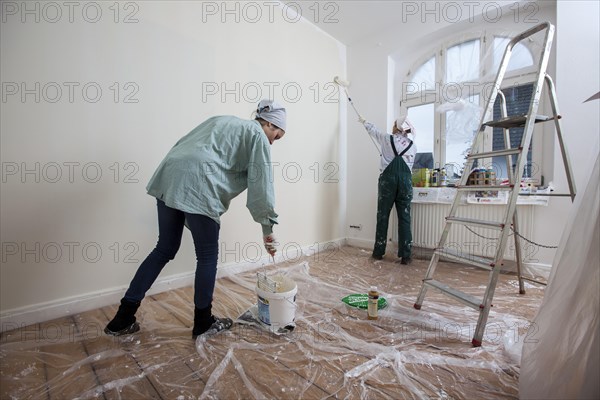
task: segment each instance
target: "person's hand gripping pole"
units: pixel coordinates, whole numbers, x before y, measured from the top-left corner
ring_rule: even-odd
[[[274,255],[276,254],[279,244],[276,240],[274,235],[272,233],[263,237],[264,244],[266,251],[270,254],[274,261]]]

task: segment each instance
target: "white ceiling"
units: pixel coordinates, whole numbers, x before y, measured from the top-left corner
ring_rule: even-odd
[[[344,1],[301,1],[283,0],[293,9],[297,9],[297,4],[301,6],[303,17],[344,44],[350,45],[366,37],[374,35],[402,21],[403,4],[408,2],[399,0],[377,1],[348,0]]]
[[[409,33],[414,27],[421,31],[426,25],[451,21],[456,22],[480,15],[484,9],[491,19],[500,7],[514,7],[515,3],[539,3],[535,0],[487,0],[476,2],[449,2],[444,0],[428,1],[386,0],[373,1],[357,0],[339,0],[335,1],[321,0],[282,0],[293,10],[297,10],[300,5],[301,14],[304,18],[346,45],[351,45],[359,41],[391,28],[395,25],[401,25]],[[459,12],[461,17],[454,21]]]

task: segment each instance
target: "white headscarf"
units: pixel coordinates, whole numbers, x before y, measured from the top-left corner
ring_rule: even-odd
[[[264,99],[259,102],[256,112],[256,116],[269,122],[273,124],[284,131],[286,130],[286,109],[278,103],[274,101],[266,99]]]

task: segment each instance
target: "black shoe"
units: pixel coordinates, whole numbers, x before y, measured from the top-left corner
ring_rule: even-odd
[[[117,331],[113,331],[107,326],[104,330],[104,332],[108,335],[116,336],[120,336],[130,334],[132,334],[139,331],[140,330],[140,326],[138,322],[133,322],[132,324],[128,326],[123,329]]]
[[[401,264],[406,265],[410,264],[412,262],[412,258],[410,257],[403,257],[401,260]]]
[[[109,335],[118,336],[135,333],[140,330],[139,323],[136,322],[135,314],[141,303],[139,302],[131,302],[122,298],[121,304],[115,316],[108,324],[104,330],[105,333]]]
[[[213,316],[211,312],[211,306],[201,309],[195,307],[194,318],[194,325],[192,335],[194,339],[198,336],[210,331],[210,333],[216,333],[231,328],[233,321],[228,318],[218,318]]]
[[[383,255],[380,255],[372,254],[372,258],[376,260],[381,260],[383,259]]]
[[[220,318],[212,316],[211,317],[214,322],[206,329],[202,331],[198,330],[199,334],[194,331],[192,336],[194,340],[201,335],[208,335],[215,334],[221,331],[230,329],[233,323],[233,321],[229,318]]]

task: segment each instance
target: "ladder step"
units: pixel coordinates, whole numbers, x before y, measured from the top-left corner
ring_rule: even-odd
[[[440,248],[442,249],[437,249],[433,252],[439,255],[453,260],[458,261],[481,268],[490,271],[494,268],[495,264],[494,260],[490,258],[483,257],[477,256],[470,254],[465,254],[461,252],[448,248]]]
[[[519,114],[521,115],[511,116],[506,117],[496,120],[489,121],[483,124],[490,127],[509,129],[510,128],[524,127],[526,123],[528,118],[528,114]],[[554,119],[547,116],[541,115],[537,115],[535,118],[535,123],[546,122]]]
[[[499,150],[494,151],[475,153],[470,154],[466,157],[469,159],[476,159],[492,157],[498,156],[502,156],[518,154],[522,152],[522,148],[513,148],[509,149]]]
[[[462,185],[456,186],[456,189],[460,191],[487,191],[492,190],[505,191],[509,191],[513,189],[514,185],[510,184],[512,185]]]
[[[445,284],[435,280],[431,279],[426,279],[422,282],[428,286],[436,289],[440,291],[473,308],[478,310],[482,308],[482,302],[476,297],[453,288],[452,288]]]
[[[447,223],[455,223],[459,224],[468,225],[479,226],[489,228],[494,228],[500,230],[504,228],[505,224],[497,222],[491,221],[464,218],[456,217],[446,217]]]

